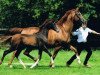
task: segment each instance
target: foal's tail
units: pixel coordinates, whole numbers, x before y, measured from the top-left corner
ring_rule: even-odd
[[[8,36],[10,37],[6,37],[8,38],[4,40],[0,43],[5,44],[10,43],[12,36]]]

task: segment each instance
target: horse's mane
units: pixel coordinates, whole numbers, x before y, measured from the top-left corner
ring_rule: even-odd
[[[67,10],[64,16],[55,24],[60,25],[62,25],[66,20],[67,17],[68,19],[68,15],[73,11],[75,11],[75,9],[72,9],[68,11]]]

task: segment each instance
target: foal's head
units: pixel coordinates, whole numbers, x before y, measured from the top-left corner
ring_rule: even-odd
[[[40,32],[42,30],[47,31],[45,30],[50,30],[51,29],[57,32],[59,32],[59,31],[57,27],[54,22],[54,20],[46,20],[45,23],[43,23],[40,27]]]

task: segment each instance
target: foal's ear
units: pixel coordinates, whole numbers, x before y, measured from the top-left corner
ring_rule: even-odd
[[[41,28],[46,24],[43,24],[38,27]]]

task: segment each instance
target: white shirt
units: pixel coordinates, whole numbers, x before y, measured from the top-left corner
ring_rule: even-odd
[[[92,32],[92,30],[88,28],[88,27],[84,29],[81,27],[78,29],[74,32],[73,31],[73,35],[77,35],[78,37],[77,41],[78,43],[83,42],[87,42],[87,38],[88,34]]]

